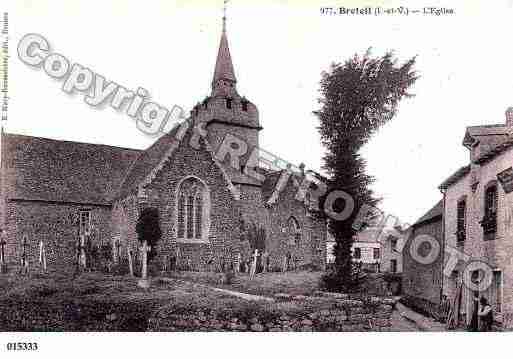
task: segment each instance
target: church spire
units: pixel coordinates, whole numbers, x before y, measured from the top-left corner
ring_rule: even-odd
[[[226,6],[228,2],[228,0],[224,0],[223,12],[223,16],[222,21],[223,19],[223,25],[222,32],[225,33],[226,31],[226,7],[228,6]]]
[[[219,86],[228,85],[226,84],[222,84],[219,82],[223,80],[228,83],[229,87],[233,87],[236,82],[236,79],[233,66],[229,49],[226,31],[226,8],[227,0],[224,1],[223,16],[223,25],[221,38],[217,57],[212,85],[213,92]]]

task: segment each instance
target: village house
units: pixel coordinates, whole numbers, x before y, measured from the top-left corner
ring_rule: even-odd
[[[77,265],[90,266],[91,258],[83,258],[84,248],[97,249],[110,246],[113,262],[121,262],[130,253],[137,257],[139,246],[135,226],[141,207],[158,208],[162,237],[156,249],[158,254],[155,260],[163,269],[177,268],[202,271],[217,270],[230,266],[244,269],[256,249],[261,269],[286,271],[306,267],[324,269],[326,262],[326,221],[312,213],[308,201],[295,198],[306,171],[279,170],[253,166],[262,177],[248,175],[249,156],[254,148],[258,148],[261,127],[257,106],[239,94],[224,24],[209,96],[198,103],[192,110],[186,126],[178,126],[161,137],[147,149],[142,150],[2,133],[0,221],[2,230],[1,259],[12,269],[24,264],[31,271],[42,270],[41,255],[44,254],[48,270],[69,271]],[[238,143],[247,145],[248,150],[235,169],[231,153],[218,160],[216,153],[226,138],[237,139]],[[206,135],[195,139],[193,126],[205,124]],[[257,248],[249,238],[261,238]]]
[[[398,249],[399,239],[395,232],[387,229],[368,228],[359,232],[355,235],[352,247],[352,256],[354,261],[359,264],[364,271],[377,273],[381,272],[394,273],[402,273],[402,254]]]
[[[443,218],[443,202],[441,199],[437,204],[416,221],[413,225],[408,228],[405,244],[402,251],[403,263],[402,288],[405,301],[410,305],[427,313],[437,313],[438,311],[441,299],[442,275],[442,257],[441,253],[432,261],[428,261],[424,263],[416,260],[416,256],[427,257],[432,249],[427,241],[422,243],[417,249],[417,252],[413,257],[411,253],[412,241],[416,238],[422,238],[419,236],[429,236],[435,240],[439,245],[439,249],[443,248],[443,228],[442,224]]]
[[[443,282],[443,291],[453,301],[461,289],[461,303],[460,314],[469,324],[473,305],[472,296],[477,295],[486,297],[492,305],[496,320],[500,322],[504,319],[503,326],[511,327],[508,313],[513,312],[513,263],[511,259],[513,255],[513,181],[513,107],[506,110],[506,120],[504,124],[473,126],[467,127],[462,144],[469,150],[469,164],[461,168],[441,184],[440,188],[444,194],[444,238],[446,252],[448,248],[457,250],[469,257],[459,260],[457,265]],[[487,289],[480,292],[474,291],[461,284],[463,278],[469,278],[474,284],[484,281],[492,283]],[[491,275],[490,279],[484,278],[481,271],[472,270],[467,264],[481,260],[489,266]],[[446,265],[450,256],[446,253],[444,262]]]

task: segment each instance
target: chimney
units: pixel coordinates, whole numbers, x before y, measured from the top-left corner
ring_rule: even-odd
[[[506,120],[506,125],[509,126],[513,126],[513,107],[510,107],[506,110],[505,114]]]

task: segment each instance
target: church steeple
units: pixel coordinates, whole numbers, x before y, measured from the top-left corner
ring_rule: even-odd
[[[229,49],[226,28],[226,6],[227,0],[224,3],[223,26],[215,68],[212,84],[212,95],[235,95],[236,91],[235,87],[236,83],[236,79],[233,65]]]
[[[251,149],[258,146],[258,133],[262,128],[259,122],[259,116],[257,106],[246,98],[239,95],[236,88],[236,79],[228,44],[226,24],[226,5],[227,1],[225,0],[223,5],[225,5],[222,26],[222,30],[212,83],[212,88],[211,95],[205,98],[202,102],[197,104],[191,111],[191,118],[196,123],[205,123],[208,128],[207,138],[212,148],[217,149],[224,140],[227,134],[232,134],[245,141],[248,145],[248,149],[247,156],[252,153]]]

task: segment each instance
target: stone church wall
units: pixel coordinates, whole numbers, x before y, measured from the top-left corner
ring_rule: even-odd
[[[75,269],[77,258],[77,248],[78,226],[74,224],[71,216],[77,216],[80,209],[91,209],[91,221],[94,228],[91,239],[98,242],[109,240],[111,235],[110,228],[110,208],[106,206],[100,206],[50,203],[31,201],[8,201],[6,215],[6,224],[7,240],[6,256],[9,270],[15,270],[19,268],[23,251],[23,236],[26,235],[27,241],[25,248],[30,272],[41,271],[43,266],[39,263],[40,241],[44,243],[48,271],[68,271]]]
[[[311,265],[321,269],[325,267],[326,263],[326,225],[324,220],[317,219],[310,214],[303,203],[295,199],[297,192],[297,188],[290,179],[286,186],[279,196],[277,201],[269,209],[271,224],[270,228],[272,244],[271,265],[282,269],[286,256],[290,256],[295,263],[291,266],[296,267]],[[288,220],[292,216],[297,220],[301,229],[301,238],[298,242],[293,239],[288,230]]]
[[[178,269],[197,270],[218,270],[223,262],[227,263],[234,260],[235,248],[239,240],[237,212],[233,197],[219,167],[213,162],[210,154],[202,146],[202,150],[196,150],[189,145],[189,135],[186,135],[181,144],[153,181],[148,187],[149,200],[147,205],[158,208],[159,212],[162,233],[162,237],[156,248],[157,252],[156,265],[163,269],[168,268],[175,257]],[[177,241],[175,209],[176,203],[176,190],[180,181],[187,176],[194,176],[205,182],[210,192],[210,229],[207,243],[202,241],[186,243]],[[128,240],[132,242],[137,240],[135,233],[136,213],[134,220],[131,215],[129,220],[123,222],[121,213],[117,213],[115,217],[120,228],[115,229],[115,233],[124,233]]]

